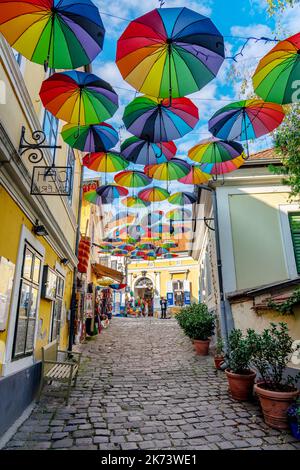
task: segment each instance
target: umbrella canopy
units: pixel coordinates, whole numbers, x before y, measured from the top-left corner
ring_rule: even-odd
[[[197,91],[203,87],[216,76],[224,59],[224,41],[222,36],[210,19],[187,8],[161,8],[154,10],[131,22],[118,40],[116,62],[124,79],[136,89],[148,95],[159,97],[180,97]]]
[[[142,258],[146,261],[154,261],[157,259],[157,255],[156,257],[155,252],[154,254],[152,253],[148,253]]]
[[[135,250],[131,252],[131,257],[144,257],[146,254],[146,252],[141,250]]]
[[[156,249],[156,256],[161,256],[165,255],[169,253],[169,250],[166,248],[160,247]]]
[[[196,202],[196,197],[193,193],[185,192],[177,192],[170,196],[168,200],[170,202],[169,203],[182,206],[192,204]]]
[[[120,290],[124,289],[127,285],[126,283],[122,284],[112,284],[108,286],[114,290]]]
[[[215,175],[228,173],[237,169],[244,163],[245,159],[244,148],[240,143],[232,141],[225,141],[212,138],[201,142],[189,150],[188,155],[190,159],[202,164],[201,168],[204,172]]]
[[[168,181],[173,180],[177,180],[185,176],[189,173],[190,169],[190,165],[182,160],[173,158],[173,159],[165,163],[154,165],[150,165],[145,167],[144,171],[151,177],[155,179]]]
[[[115,146],[119,140],[118,133],[111,125],[103,122],[95,125],[79,126],[75,124],[66,124],[62,129],[61,135],[64,141],[73,148],[75,148],[84,152],[103,152],[107,151]]]
[[[148,203],[136,196],[129,196],[121,201],[123,205],[124,205],[128,207],[143,208],[149,206],[150,203]]]
[[[173,253],[168,253],[163,256],[164,259],[169,259],[176,258],[180,255]]]
[[[244,141],[245,140],[254,139],[271,132],[279,126],[284,118],[285,114],[281,105],[260,100],[254,99],[249,100],[244,100],[229,104],[217,111],[209,121],[209,131],[216,137],[220,139]]]
[[[156,248],[154,244],[152,243],[141,243],[137,245],[137,249],[140,250],[147,251],[154,250]]]
[[[135,187],[133,188],[146,186],[151,183],[152,179],[148,176],[142,172],[138,171],[130,170],[126,171],[124,171],[117,174],[114,178],[115,182],[126,187]]]
[[[162,242],[160,246],[163,248],[168,249],[176,248],[179,245],[175,242],[171,241],[165,241],[163,242]]]
[[[90,153],[86,155],[83,159],[83,165],[88,168],[94,171],[107,173],[108,172],[115,172],[126,169],[130,163],[122,157],[119,153],[115,152],[97,152],[95,153]]]
[[[128,251],[126,250],[121,249],[117,248],[111,252],[113,256],[124,257],[128,255]]]
[[[211,178],[211,177],[208,173],[204,173],[199,165],[192,165],[191,168],[190,172],[184,177],[179,179],[180,182],[185,184],[194,185],[200,185],[204,183],[207,183]]]
[[[124,141],[121,145],[121,153],[127,160],[136,164],[146,165],[151,164],[161,163],[171,159],[176,153],[177,149],[176,145],[172,142],[152,143],[148,141],[140,139],[134,136],[132,136]]]
[[[102,51],[105,30],[98,9],[90,0],[80,0],[80,2],[64,0],[0,0],[0,30],[11,46],[29,60],[53,69],[75,69],[88,64]]]
[[[157,202],[162,201],[166,199],[170,196],[170,193],[166,190],[157,186],[152,186],[154,187],[148,188],[143,190],[138,193],[138,197],[147,202]]]
[[[179,208],[181,209],[173,209],[166,213],[166,218],[172,220],[177,221],[175,220],[180,220],[180,221],[186,218],[190,218],[192,216],[192,212],[190,210],[183,208]]]
[[[83,196],[84,200],[88,202],[93,204],[100,205],[102,201],[101,202],[101,197],[97,194],[96,190],[92,190],[84,192]]]
[[[77,71],[55,73],[43,82],[40,93],[41,100],[45,108],[58,118],[69,123],[73,123],[79,125],[97,124],[113,116],[118,107],[118,97],[111,85],[93,74]]]
[[[298,93],[295,87],[295,82],[300,78],[300,32],[280,42],[265,56],[261,59],[255,72],[253,78],[253,84],[255,92],[264,100],[282,104],[288,104],[296,101],[295,97]]]
[[[119,245],[118,248],[118,249],[127,251],[128,252],[134,251],[135,247],[134,245],[124,243],[124,244]]]
[[[123,117],[123,121],[128,131],[140,138],[153,142],[162,142],[171,141],[182,137],[193,129],[196,125],[199,119],[198,108],[187,98],[181,98],[173,99],[171,104],[169,99],[162,100],[146,96],[141,96],[136,98],[126,106]]]
[[[107,184],[109,185],[104,185],[97,188],[96,191],[98,195],[102,198],[102,202],[106,203],[110,203],[115,199],[128,195],[128,190],[124,187],[112,184]]]

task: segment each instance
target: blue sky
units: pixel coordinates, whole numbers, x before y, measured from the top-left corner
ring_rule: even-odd
[[[279,16],[269,17],[266,10],[267,6],[265,0],[208,0],[204,2],[195,0],[166,0],[164,7],[185,6],[210,17],[224,36],[226,47],[226,56],[231,57],[239,51],[245,40],[238,37],[266,37],[283,39],[299,31],[300,4],[293,8],[287,10]],[[211,82],[199,92],[189,96],[199,108],[200,120],[195,130],[182,139],[175,141],[178,148],[177,156],[186,157],[188,149],[201,140],[209,137],[207,122],[214,112],[231,101],[252,96],[251,80],[243,95],[241,88],[243,76],[251,77],[260,59],[273,47],[275,43],[256,42],[251,40],[244,50],[243,56],[239,56],[236,63],[231,60],[225,60],[217,78]],[[106,31],[106,35],[103,50],[93,63],[93,72],[111,83],[119,95],[120,107],[116,114],[109,122],[118,128],[122,125],[122,117],[124,108],[135,96],[135,90],[123,80],[115,64],[116,41],[126,27],[129,21],[159,6],[159,2],[155,0],[110,0],[109,4],[99,0],[93,0],[99,8]],[[270,146],[270,139],[264,137],[254,143],[250,143],[250,147],[253,151],[265,148]],[[189,186],[172,183],[171,190],[189,190]],[[125,140],[129,135],[125,130],[120,130],[121,139]],[[234,64],[236,72],[234,78],[228,76]],[[94,172],[88,172],[86,176],[96,176]]]

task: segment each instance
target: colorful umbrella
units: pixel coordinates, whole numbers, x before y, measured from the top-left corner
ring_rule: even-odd
[[[232,141],[225,141],[213,138],[203,141],[191,148],[188,153],[189,158],[201,164],[201,169],[207,173],[215,175],[228,173],[237,169],[244,163],[245,159],[244,148],[240,143]]]
[[[157,255],[156,257],[155,252],[154,254],[150,253],[147,254],[142,258],[146,261],[154,261],[157,259]]]
[[[255,92],[264,100],[282,104],[288,104],[299,100],[299,95],[297,81],[299,81],[300,73],[300,33],[299,33],[280,42],[266,55],[261,59],[253,77],[253,83]]]
[[[136,164],[146,165],[151,164],[161,163],[171,159],[176,153],[177,149],[176,145],[172,142],[152,143],[148,141],[139,139],[134,136],[125,140],[121,145],[121,153],[127,160]]]
[[[180,255],[173,253],[168,253],[163,256],[164,259],[169,259],[176,258]]]
[[[104,250],[106,249],[110,250],[114,248],[114,247],[111,243],[105,242],[101,243],[101,245],[100,243],[99,248]]]
[[[161,243],[161,247],[166,249],[170,249],[175,248],[179,245],[175,242],[171,241],[165,241]]]
[[[147,141],[156,142],[165,142],[174,140],[182,137],[193,129],[196,125],[199,119],[198,108],[187,98],[181,98],[173,99],[171,104],[169,99],[162,100],[145,96],[141,96],[136,98],[126,106],[123,117],[123,121],[129,132]]]
[[[118,249],[128,251],[126,252],[130,252],[134,250],[135,248],[135,246],[130,244],[125,244],[127,243],[123,244],[122,244],[118,246]]]
[[[126,171],[123,171],[115,175],[114,179],[116,183],[122,185],[126,187],[133,187],[133,188],[146,186],[151,183],[152,179],[142,172],[138,171],[130,170]]]
[[[125,257],[128,255],[128,251],[127,250],[119,249],[118,248],[112,251],[112,256]]]
[[[75,69],[88,64],[102,51],[105,30],[98,9],[90,0],[82,0],[78,2],[67,0],[0,0],[0,30],[11,46],[29,60],[53,69]]]
[[[43,82],[40,93],[41,100],[45,108],[58,118],[69,123],[81,125],[97,124],[113,116],[118,107],[118,97],[111,85],[93,74],[77,71],[55,73]]]
[[[73,124],[66,124],[62,129],[61,134],[65,142],[73,148],[75,148],[84,152],[103,152],[107,151],[115,146],[119,140],[118,133],[110,124],[104,122],[99,124],[94,125],[80,126]]]
[[[158,202],[162,201],[166,199],[170,196],[170,193],[166,190],[157,186],[152,186],[154,187],[148,188],[143,190],[138,193],[138,197],[147,202]]]
[[[150,165],[144,168],[145,173],[151,177],[160,180],[164,180],[168,182],[172,180],[178,180],[188,174],[190,170],[190,165],[182,160],[173,158],[173,159],[165,163],[160,164],[156,165]]]
[[[137,249],[141,250],[146,251],[154,250],[155,249],[155,245],[152,243],[142,243],[137,245]]]
[[[191,204],[195,203],[197,199],[195,195],[193,193],[185,192],[178,192],[176,193],[175,193],[168,198],[169,203],[182,206]]]
[[[112,285],[108,286],[114,290],[120,290],[124,289],[127,285],[126,283],[122,284],[110,284]]]
[[[117,172],[124,169],[128,167],[129,162],[122,157],[119,153],[115,152],[99,152],[95,153],[90,153],[86,155],[83,159],[83,165],[88,168],[94,171],[99,172],[104,172],[105,174],[109,172]]]
[[[154,10],[131,22],[118,40],[116,62],[124,79],[136,89],[148,95],[159,97],[179,97],[195,92],[202,88],[216,76],[224,60],[224,40],[220,33],[209,18],[187,8],[161,8]]]
[[[192,216],[192,212],[190,210],[183,208],[179,208],[181,209],[174,209],[166,213],[166,218],[172,220],[176,221],[177,220],[182,220],[182,216],[183,218],[184,219],[189,218]]]
[[[150,203],[148,203],[136,196],[129,196],[121,201],[123,205],[124,205],[128,207],[143,208],[149,206]]]
[[[204,173],[201,168],[200,166],[194,165],[191,168],[190,172],[184,177],[179,179],[180,182],[185,184],[192,185],[200,185],[204,183],[207,183],[211,178],[210,174]]]
[[[97,194],[102,198],[102,203],[104,203],[108,204],[113,202],[113,200],[128,195],[128,190],[124,187],[112,184],[107,184],[109,185],[103,185],[96,189]]]
[[[166,248],[160,247],[156,249],[156,256],[161,256],[165,255],[169,253],[169,250]]]
[[[271,132],[281,124],[285,114],[283,108],[278,104],[263,101],[255,99],[245,100],[229,104],[217,111],[209,121],[209,131],[216,137],[226,140],[236,140],[241,141],[254,139]]]
[[[101,201],[101,197],[97,194],[96,190],[89,190],[91,191],[86,191],[83,195],[84,200],[88,201],[90,203],[97,205],[101,205],[102,199]]]
[[[135,250],[131,252],[131,256],[134,257],[144,257],[146,254],[147,253],[141,250]]]

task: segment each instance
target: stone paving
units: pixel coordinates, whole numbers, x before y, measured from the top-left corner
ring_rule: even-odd
[[[212,357],[203,358],[195,355],[190,340],[185,337],[174,319],[129,319],[115,318],[108,329],[78,347],[83,353],[83,360],[76,388],[72,390],[69,406],[65,405],[63,398],[43,396],[40,402],[8,443],[5,449],[75,449],[124,450],[139,449],[152,450],[174,449],[178,450],[213,449],[233,449],[300,450],[300,444],[289,433],[281,432],[268,428],[264,423],[257,403],[242,403],[232,400],[228,395],[225,373],[214,369]],[[54,389],[50,386],[47,391]]]

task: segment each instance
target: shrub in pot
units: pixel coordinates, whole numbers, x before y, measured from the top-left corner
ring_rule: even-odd
[[[260,335],[253,330],[248,329],[248,339],[252,346],[252,358],[251,363],[257,370],[260,376],[260,379],[254,388],[260,402],[266,424],[277,429],[288,429],[287,412],[290,405],[295,399],[299,393],[296,387],[297,380],[300,378],[300,373],[295,378],[284,374],[290,357],[294,350],[292,346],[293,341],[288,332],[288,327],[286,323],[271,323],[269,328],[265,329]]]
[[[233,398],[240,401],[250,400],[253,394],[253,389],[256,373],[250,369],[250,364],[252,352],[252,346],[247,337],[243,337],[242,331],[239,329],[233,329],[229,336],[228,347],[228,351],[226,355],[226,359],[229,367],[225,370],[227,377],[229,386],[229,390]]]
[[[214,357],[214,361],[216,369],[220,369],[220,365],[224,362],[224,342],[222,338],[220,337],[218,337],[216,344],[215,354]]]
[[[176,319],[186,335],[193,340],[193,343],[197,354],[202,355],[207,355],[209,348],[210,338],[214,333],[216,316],[209,312],[207,306],[204,304],[200,303],[198,304],[193,304],[184,308],[181,312],[176,315]]]

